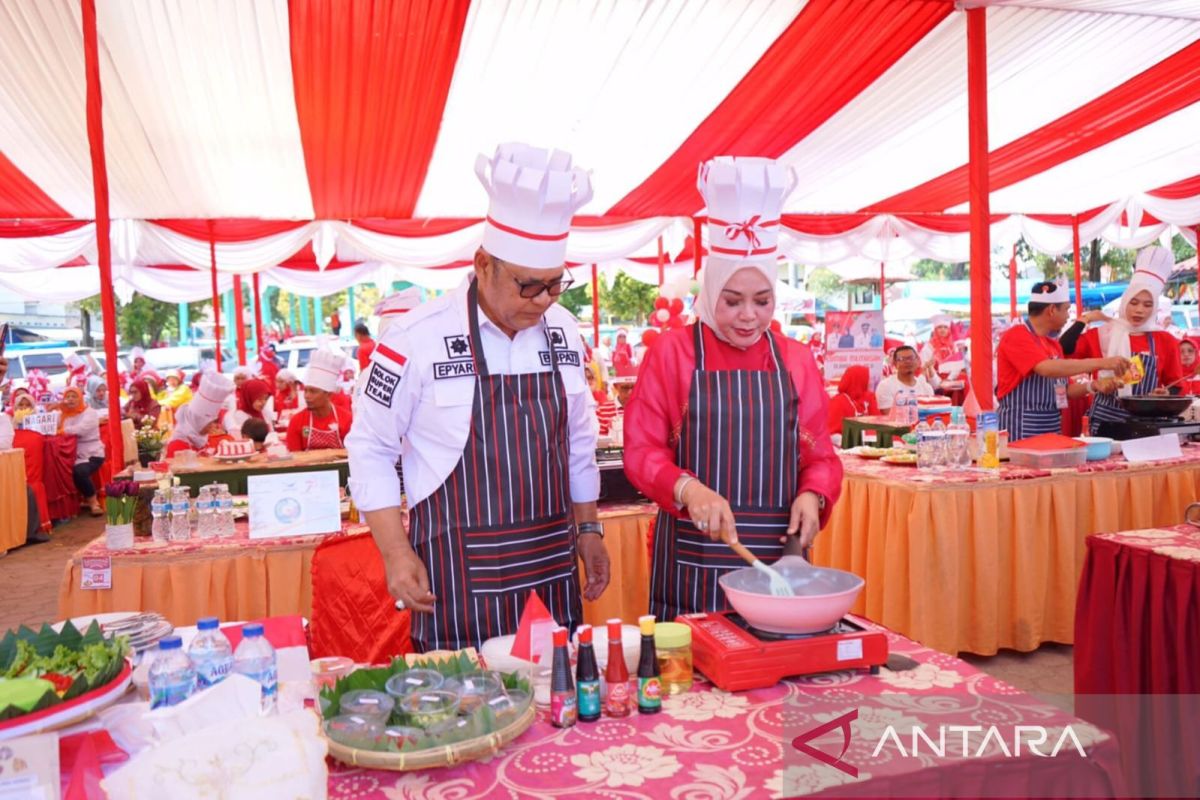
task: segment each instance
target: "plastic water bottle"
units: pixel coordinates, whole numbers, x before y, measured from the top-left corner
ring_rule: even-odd
[[[196,674],[189,658],[182,649],[182,642],[179,636],[170,636],[161,640],[149,670],[148,679],[150,694],[150,704],[152,709],[181,703],[195,692]]]
[[[151,502],[152,526],[152,537],[154,541],[161,542],[169,541],[170,536],[170,522],[168,517],[171,507],[165,492],[157,490],[154,495]]]
[[[220,536],[227,538],[232,537],[235,532],[235,527],[233,505],[233,499],[227,485],[220,483],[217,487],[217,496],[219,504]]]
[[[961,407],[954,407],[951,413],[951,423],[947,430],[946,462],[949,467],[956,469],[968,468],[971,464],[968,442],[970,433]]]
[[[277,685],[277,668],[275,651],[263,635],[263,627],[261,623],[247,623],[242,630],[243,638],[234,652],[233,665],[234,672],[247,676],[259,683],[262,688],[262,712],[269,715],[275,711]]]
[[[944,469],[947,465],[946,452],[946,443],[947,435],[946,426],[939,417],[930,427],[929,436],[931,441],[930,450],[930,468],[934,470]]]
[[[233,650],[227,638],[219,628],[219,621],[217,617],[205,617],[197,622],[198,633],[189,646],[186,652],[196,673],[197,689],[204,689],[223,681],[229,674],[233,665]]]
[[[190,518],[190,490],[182,485],[172,488],[170,526],[170,540],[175,541],[186,541],[190,536],[191,531]]]
[[[919,470],[926,470],[930,468],[931,445],[930,429],[928,424],[922,421],[917,424],[914,430],[917,440],[917,465]]]
[[[199,539],[212,538],[216,533],[214,526],[214,510],[212,504],[212,494],[209,486],[201,486],[198,491],[197,498],[195,504],[197,520],[196,525],[196,532]]]

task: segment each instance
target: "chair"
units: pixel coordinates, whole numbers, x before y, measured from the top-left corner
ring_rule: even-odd
[[[14,434],[13,448],[23,448],[27,482],[34,494],[40,519],[39,531],[49,532],[51,528],[51,520],[43,478],[44,468],[44,438],[42,434],[27,430],[16,430]]]
[[[344,656],[364,664],[389,663],[392,657],[413,651],[410,636],[410,611],[397,611],[387,588],[384,564],[371,535],[363,534],[328,536],[315,550],[312,564],[313,610],[310,630],[311,640],[310,651],[313,657]]]

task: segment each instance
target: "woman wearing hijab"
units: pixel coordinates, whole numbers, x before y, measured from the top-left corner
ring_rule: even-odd
[[[275,377],[274,408],[276,412],[281,414],[287,411],[294,411],[300,407],[300,395],[296,376],[290,370],[280,369]]]
[[[612,363],[614,372],[617,377],[629,377],[637,374],[632,347],[627,340],[629,334],[625,328],[619,328],[616,333],[616,343],[613,348],[612,357]]]
[[[717,580],[721,574],[746,565],[726,544],[738,540],[768,564],[784,553],[783,538],[803,548],[811,544],[841,491],[842,466],[827,433],[828,399],[808,347],[769,330],[775,306],[777,223],[788,173],[769,159],[719,158],[705,164],[700,177],[709,212],[710,257],[703,271],[701,293],[696,304],[698,322],[663,333],[648,352],[624,420],[625,470],[633,484],[659,505],[653,544],[650,611],[660,619],[673,619],[680,614],[729,608]]]
[[[1100,435],[1112,425],[1128,422],[1130,415],[1117,401],[1117,396],[1137,396],[1179,393],[1178,387],[1167,390],[1183,377],[1178,340],[1158,327],[1157,320],[1158,300],[1174,267],[1174,259],[1170,251],[1160,247],[1148,247],[1139,253],[1133,275],[1121,298],[1117,318],[1082,334],[1074,344],[1071,357],[1076,359],[1140,357],[1144,374],[1134,385],[1127,385],[1115,379],[1111,372],[1101,371],[1092,386],[1096,392],[1089,413],[1092,434]]]
[[[236,390],[237,406],[235,412],[225,414],[224,424],[227,431],[235,438],[241,438],[242,425],[249,419],[264,420],[269,426],[273,426],[274,422],[273,402],[271,389],[265,381],[252,378],[244,381]]]
[[[140,427],[157,424],[161,409],[153,394],[150,381],[143,376],[131,382],[128,389],[129,399],[124,412],[124,417],[133,421],[135,427]]]
[[[10,399],[10,405],[7,413],[13,418],[13,422],[19,426],[22,421],[30,414],[37,412],[37,406],[34,398],[32,394],[28,389],[22,388],[14,390]]]
[[[1182,394],[1193,396],[1200,395],[1200,365],[1197,361],[1197,356],[1200,349],[1195,339],[1188,337],[1180,341],[1180,355],[1182,372],[1185,377],[1179,385]]]
[[[280,369],[275,357],[274,347],[271,345],[266,345],[259,350],[259,361],[258,368],[259,374],[266,383],[270,386],[274,386]]]
[[[933,328],[929,341],[921,348],[920,355],[923,368],[933,370],[941,373],[943,364],[963,361],[962,356],[955,346],[955,340],[951,332],[952,320],[947,315],[935,315],[931,320]]]
[[[99,412],[107,412],[108,405],[107,390],[107,384],[104,376],[93,375],[88,378],[85,389],[87,406]]]
[[[55,408],[61,413],[58,433],[76,436],[76,458],[72,473],[74,483],[93,517],[104,513],[98,502],[92,476],[105,462],[105,450],[99,434],[99,418],[95,410],[87,405],[82,391],[77,387],[71,386],[64,390],[62,400]]]
[[[840,443],[844,419],[879,414],[879,410],[874,392],[869,391],[870,373],[865,365],[852,365],[846,369],[838,384],[838,394],[829,402],[828,429],[831,436],[836,437],[835,442]]]

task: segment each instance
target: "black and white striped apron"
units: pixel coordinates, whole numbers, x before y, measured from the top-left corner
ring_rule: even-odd
[[[701,322],[693,326],[696,367],[691,379],[688,401],[676,449],[676,463],[729,502],[735,517],[739,541],[765,562],[771,563],[784,553],[781,538],[786,534],[792,504],[796,496],[798,472],[798,397],[772,332],[766,334],[774,364],[774,370],[706,370]],[[716,579],[722,574],[747,565],[725,542],[715,542],[686,519],[678,519],[660,510],[657,516],[652,557],[650,612],[660,620],[672,620],[680,614],[730,608]]]
[[[477,646],[487,638],[515,633],[529,591],[535,590],[557,622],[572,631],[582,620],[576,553],[570,522],[567,402],[553,341],[546,331],[552,368],[550,372],[490,375],[480,335],[476,286],[473,282],[468,295],[471,347],[476,369],[471,427],[461,459],[441,488],[414,506],[410,515],[410,534],[414,549],[428,570],[431,592],[437,597],[433,614],[413,614],[412,643],[419,652]]]
[[[1008,430],[1008,440],[1012,442],[1047,433],[1062,433],[1062,410],[1056,406],[1055,383],[1059,380],[1031,373],[1008,394],[999,400],[997,408],[1001,430]],[[1024,324],[1036,340],[1041,343],[1039,334],[1034,330],[1029,321],[1025,320]],[[1046,349],[1047,358],[1056,359],[1060,356]]]
[[[1091,433],[1095,436],[1101,423],[1123,423],[1131,420],[1131,415],[1118,404],[1116,394],[1096,394],[1089,415]],[[1154,336],[1147,332],[1148,353],[1141,353],[1141,360],[1145,370],[1142,380],[1132,386],[1132,396],[1150,395],[1158,385],[1158,366]]]

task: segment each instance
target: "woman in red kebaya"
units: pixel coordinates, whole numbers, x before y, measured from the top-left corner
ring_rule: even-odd
[[[1200,364],[1196,358],[1200,350],[1195,339],[1186,336],[1181,342],[1179,348],[1181,365],[1184,378],[1179,385],[1182,394],[1192,396],[1200,396]]]
[[[648,352],[624,420],[625,470],[633,484],[660,506],[654,536],[650,610],[662,620],[684,613],[727,609],[717,576],[746,564],[725,544],[737,539],[767,563],[783,555],[785,535],[796,545],[810,546],[840,493],[842,466],[827,432],[829,400],[808,346],[768,331],[775,307],[775,266],[773,257],[762,261],[713,257],[705,267],[696,323],[664,333]]]
[[[831,436],[841,436],[844,419],[868,415],[878,415],[879,411],[875,394],[869,390],[870,372],[865,365],[852,365],[846,369],[838,384],[838,394],[829,402],[828,431]]]
[[[284,369],[277,371],[275,379],[274,406],[276,413],[298,409],[300,405],[300,392],[297,378],[291,371]]]

